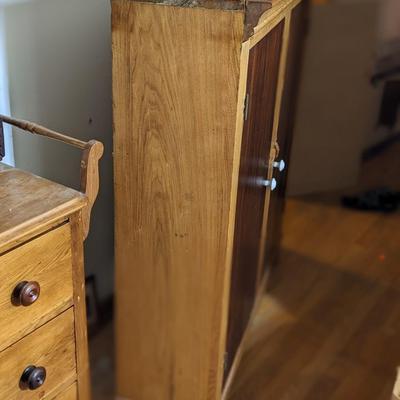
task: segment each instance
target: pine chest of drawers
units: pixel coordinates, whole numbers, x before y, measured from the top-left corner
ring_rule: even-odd
[[[52,399],[63,400],[90,400],[89,364],[88,357],[83,256],[83,242],[87,227],[87,210],[91,205],[90,196],[36,176],[0,163],[0,318],[1,322],[0,339],[0,398],[4,400]]]

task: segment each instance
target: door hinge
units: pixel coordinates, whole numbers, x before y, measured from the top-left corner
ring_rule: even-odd
[[[249,100],[249,93],[247,93],[245,98],[244,105],[244,120],[247,121],[248,117]]]
[[[224,353],[223,368],[224,372],[226,372],[228,367],[228,352],[226,352]]]

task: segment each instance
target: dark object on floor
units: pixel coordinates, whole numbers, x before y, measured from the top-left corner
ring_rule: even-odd
[[[387,188],[380,188],[372,190],[363,193],[357,196],[346,196],[342,197],[342,206],[353,209],[369,211],[388,212],[393,212],[397,210],[400,202],[400,193],[394,191]]]

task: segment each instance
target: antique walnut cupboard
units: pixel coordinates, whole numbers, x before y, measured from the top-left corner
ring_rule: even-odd
[[[300,0],[250,1],[188,0],[154,1],[112,0],[115,207],[116,229],[116,340],[117,395],[122,399],[141,400],[198,400],[219,399],[226,396],[240,360],[241,344],[258,297],[265,284],[265,250],[271,189],[282,180],[278,132],[286,139],[284,149],[289,149],[293,103],[283,96],[295,96],[295,79],[296,66],[287,67],[287,60],[296,61],[298,28],[303,18],[303,4]],[[273,207],[281,209],[278,198]]]
[[[65,142],[82,150],[81,171],[81,192],[71,189],[21,170],[0,163],[0,280],[1,284],[0,301],[0,398],[6,400],[90,400],[90,384],[87,339],[85,296],[85,280],[83,260],[83,241],[89,230],[90,212],[98,192],[98,163],[103,151],[103,145],[96,141],[85,142],[77,140],[28,122],[0,115],[0,129],[3,121],[30,132]]]

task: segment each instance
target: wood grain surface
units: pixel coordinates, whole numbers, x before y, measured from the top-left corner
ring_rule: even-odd
[[[74,190],[26,172],[15,169],[2,169],[0,172],[0,199],[2,206],[0,209],[0,253],[26,240],[54,223],[59,223],[60,219],[84,207],[87,201],[84,195]]]
[[[392,400],[399,400],[400,396],[400,368],[398,368],[397,373],[396,381],[393,389]]]
[[[269,279],[269,274],[270,273],[266,272],[258,286],[254,304],[249,320],[249,324],[244,333],[241,341],[236,351],[234,359],[224,382],[223,390],[221,400],[226,400],[230,393],[232,386],[237,378],[236,375],[238,371],[241,366],[242,358],[245,347],[247,336],[251,335],[251,330],[249,327],[251,323],[257,314],[259,305],[262,300],[265,293],[266,289]]]
[[[103,155],[104,151],[104,147],[102,143],[95,140],[91,140],[86,145],[83,152],[81,160],[81,180],[80,191],[87,196],[87,204],[82,211],[82,219],[84,239],[86,239],[89,233],[90,225],[91,212],[98,195],[100,183],[99,170],[99,161]]]
[[[71,241],[70,227],[67,223],[19,247],[0,256],[0,280],[1,284],[0,299],[0,312],[3,329],[0,330],[0,351],[57,315],[72,305],[72,278]],[[12,305],[12,294],[16,285],[24,281],[35,281],[39,283],[41,289],[39,298],[35,303],[27,307]]]
[[[73,385],[68,388],[62,393],[56,396],[53,400],[78,400],[77,393],[77,385],[75,382]]]
[[[273,163],[277,159],[279,151],[279,146],[277,140],[277,135],[279,124],[279,120],[286,69],[287,65],[286,61],[287,57],[290,28],[291,13],[287,13],[275,28],[280,25],[283,25],[282,31],[281,49],[279,57],[280,58],[277,79],[273,121],[272,130],[271,146],[269,156],[269,175],[268,177],[271,181],[275,176],[275,171],[273,167]],[[270,200],[272,193],[270,193],[270,196],[266,196],[264,206],[264,211],[260,239],[260,251],[258,263],[258,283],[264,275],[266,267],[266,244],[271,238],[267,238],[268,228]],[[279,178],[276,182],[279,187]]]
[[[226,267],[227,273],[225,277],[225,287],[229,288],[225,293],[223,299],[223,309],[227,311],[223,313],[222,317],[223,331],[228,332],[229,308],[231,283],[232,275],[232,266],[234,242],[236,219],[236,213],[238,196],[239,178],[241,154],[245,114],[248,73],[249,51],[249,41],[242,44],[241,52],[239,84],[235,139],[233,165],[232,183],[231,192],[231,204],[229,216]],[[221,348],[224,353],[223,386],[224,391],[226,387],[226,379],[227,361],[226,357],[227,333],[221,339]]]
[[[91,210],[93,206],[97,196],[99,188],[99,161],[103,154],[104,148],[103,144],[99,141],[93,140],[86,142],[80,140],[58,132],[32,122],[14,118],[0,114],[0,128],[3,129],[3,122],[7,123],[24,131],[51,139],[56,140],[68,145],[76,147],[83,150],[81,161],[81,185],[80,189],[81,193],[85,194],[87,198],[87,203],[83,211],[84,238],[86,239],[89,231]]]
[[[274,117],[276,91],[282,39],[283,23],[281,23],[254,47],[250,51],[247,86],[248,98],[248,117],[244,124],[241,155],[237,201],[235,233],[232,267],[230,302],[227,348],[227,366],[226,373],[228,373],[245,330],[253,307],[257,289],[258,263],[260,252],[260,240],[264,209],[265,198],[270,192],[258,180],[268,179],[269,161]]]
[[[123,0],[114,0],[113,5],[113,69],[115,138],[114,143],[116,209],[116,256],[117,394],[122,397],[142,400],[217,399],[221,392],[223,361],[223,299],[226,292],[226,276],[227,238],[230,207],[241,41],[243,33],[243,14],[238,12],[156,6]]]
[[[88,348],[87,318],[86,313],[85,275],[84,264],[84,251],[83,247],[84,229],[84,225],[81,212],[73,214],[70,218],[71,236],[72,237],[71,246],[72,259],[73,297],[74,306],[75,328],[76,352],[77,376],[78,396],[79,400],[91,400],[91,391],[90,370]]]
[[[65,387],[71,385],[76,378],[74,323],[73,309],[71,308],[62,314],[34,332],[0,353],[0,398],[10,400],[37,400],[52,396]],[[31,365],[45,367],[47,374],[44,385],[35,391],[25,390],[20,389],[19,384],[21,376],[26,367]]]
[[[272,2],[272,8],[263,14],[259,20],[258,25],[254,27],[254,34],[249,38],[250,46],[253,47],[269,32],[276,26],[284,19],[291,14],[291,12],[300,2],[305,0],[277,0]]]

